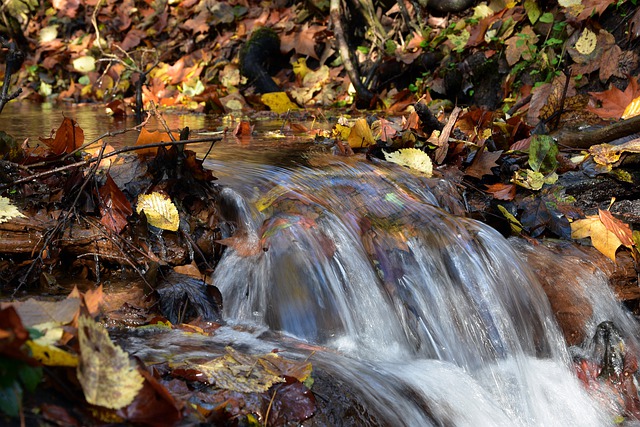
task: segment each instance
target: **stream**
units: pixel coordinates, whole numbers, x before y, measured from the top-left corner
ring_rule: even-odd
[[[288,356],[305,358],[359,395],[368,416],[339,419],[341,425],[437,426],[605,426],[614,424],[615,417],[623,410],[612,395],[588,392],[576,375],[574,358],[594,359],[603,348],[590,339],[602,331],[602,322],[612,321],[630,350],[640,348],[635,337],[639,336],[635,319],[616,302],[604,275],[591,270],[579,257],[559,257],[551,251],[516,238],[506,239],[487,225],[464,217],[464,208],[455,185],[437,177],[428,179],[401,167],[381,161],[338,157],[307,143],[257,140],[253,145],[240,145],[230,136],[215,147],[206,163],[222,187],[221,214],[236,227],[228,248],[215,269],[213,283],[223,295],[226,324],[214,337],[185,336],[176,331],[124,338],[124,348],[147,362],[206,355],[209,348],[230,345],[254,352],[285,348]],[[539,265],[553,264],[558,271],[570,271],[592,313],[584,327],[588,342],[581,349],[569,348],[555,320],[546,294],[528,264],[534,256]],[[2,114],[2,129],[18,137],[44,135],[57,126],[60,110],[26,112],[12,102]],[[71,114],[91,137],[121,125],[93,110],[84,117],[81,109]],[[169,115],[169,126],[207,130],[221,125],[219,119]],[[31,114],[40,120],[37,129],[24,118]]]

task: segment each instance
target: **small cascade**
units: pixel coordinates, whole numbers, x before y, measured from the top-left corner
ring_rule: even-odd
[[[317,366],[336,373],[366,395],[382,419],[396,425],[580,425],[607,425],[611,419],[601,403],[589,397],[575,376],[570,355],[543,289],[522,259],[529,249],[525,244],[510,242],[486,225],[454,214],[462,212],[453,185],[438,179],[426,179],[394,165],[334,159],[319,166],[271,166],[231,160],[210,165],[224,185],[222,212],[237,229],[225,242],[230,246],[215,270],[213,281],[223,294],[225,318],[233,322],[263,326],[333,350],[313,356]],[[588,336],[603,318],[629,326],[634,323],[615,302],[612,295],[593,294],[594,316],[588,326]],[[601,289],[608,289],[601,277]]]

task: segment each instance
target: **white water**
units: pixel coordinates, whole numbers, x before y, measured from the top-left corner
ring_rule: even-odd
[[[428,188],[448,188],[443,181],[421,179],[400,168],[365,163],[335,164],[315,168],[262,166],[254,163],[227,161],[210,165],[225,186],[226,214],[236,225],[238,237],[215,269],[214,284],[222,291],[226,318],[234,322],[263,325],[309,342],[322,344],[337,351],[315,354],[313,363],[341,377],[364,395],[373,411],[388,425],[517,426],[595,426],[612,424],[612,415],[587,395],[571,370],[570,357],[543,290],[511,245],[492,229],[480,223],[448,214],[437,203],[456,211],[456,204],[444,191],[434,196]],[[582,279],[594,309],[589,335],[601,320],[612,320],[628,333],[635,333],[633,321],[615,302],[602,277],[589,276]],[[527,245],[515,242],[520,252],[527,253]]]

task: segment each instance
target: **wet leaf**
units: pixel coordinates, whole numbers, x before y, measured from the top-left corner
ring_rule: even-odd
[[[80,354],[80,361],[77,372],[78,378],[84,392],[87,403],[112,409],[119,409],[128,405],[132,402],[142,387],[144,379],[135,366],[129,359],[128,354],[112,342],[105,328],[87,316],[80,316],[78,331],[78,335]]]
[[[26,343],[30,349],[33,357],[44,365],[47,366],[70,367],[78,367],[78,359],[77,355],[68,352],[51,344],[43,344],[38,341],[40,340],[31,340]]]
[[[517,235],[521,234],[523,230],[523,225],[516,219],[514,215],[509,212],[504,206],[498,204],[498,208],[508,221],[512,232]]]
[[[640,97],[637,97],[626,107],[621,117],[623,120],[626,119],[636,116],[640,113]]]
[[[94,57],[90,56],[83,56],[73,60],[73,66],[75,70],[81,73],[88,73],[95,70],[95,63],[96,61]]]
[[[620,159],[622,153],[626,152],[631,153],[640,153],[640,138],[637,138],[625,143],[617,145],[607,144],[602,144],[594,145],[589,148],[589,153],[593,158],[595,162],[601,165],[609,165],[617,163]]]
[[[523,211],[520,220],[523,227],[534,237],[540,236],[545,230],[549,230],[559,237],[565,238],[569,238],[571,234],[571,227],[569,221],[563,213],[561,209],[565,208],[564,196],[561,194],[548,193],[525,198],[518,204],[518,208]]]
[[[509,201],[515,199],[516,189],[516,185],[510,184],[496,183],[498,184],[494,184],[485,186],[488,193],[492,194],[495,199]]]
[[[536,191],[541,189],[544,184],[552,184],[556,182],[559,176],[554,172],[546,176],[544,174],[528,169],[522,169],[515,172],[513,177],[512,182],[525,188]]]
[[[430,157],[424,152],[418,149],[412,148],[405,148],[392,153],[388,153],[383,150],[384,155],[386,160],[390,162],[395,163],[402,166],[406,166],[410,168],[425,173],[429,178],[433,172],[433,166]]]
[[[20,317],[23,324],[28,327],[32,327],[40,324],[53,323],[60,325],[64,325],[69,323],[74,319],[78,312],[80,307],[80,302],[79,298],[68,298],[58,301],[44,301],[31,298],[23,302],[19,302],[13,304]]]
[[[171,231],[178,231],[180,220],[178,210],[169,197],[161,193],[156,192],[146,195],[139,195],[136,207],[136,213],[141,214],[143,210],[149,224],[155,227]]]
[[[259,361],[262,356],[256,356],[239,353],[230,347],[227,347],[227,354],[203,364],[187,364],[186,368],[198,371],[204,374],[203,379],[219,388],[246,393],[251,393],[255,392],[259,393],[267,391],[273,384],[286,381],[278,374],[274,374],[272,370],[265,368]]]
[[[529,157],[528,161],[529,165],[533,171],[545,174],[555,171],[558,166],[558,161],[556,157],[559,152],[557,145],[552,137],[547,135],[534,135],[531,139],[529,149]]]
[[[54,138],[40,138],[40,141],[47,145],[55,155],[60,155],[64,153],[71,153],[84,144],[84,133],[74,120],[68,118],[64,118],[62,123],[56,132]]]
[[[595,49],[597,44],[597,37],[595,33],[586,27],[582,32],[579,38],[575,44],[575,47],[578,52],[583,55],[588,55],[592,53]]]
[[[149,132],[146,128],[142,128],[138,137],[135,145],[138,146],[163,142],[171,142],[172,140],[168,133],[164,132],[156,131]],[[157,154],[158,148],[156,147],[152,147],[136,150],[139,156],[153,155]],[[174,140],[179,140],[180,138],[178,133],[172,133]]]
[[[107,173],[107,178],[105,184],[100,188],[99,192],[101,199],[100,209],[101,215],[101,223],[116,233],[120,233],[127,225],[127,217],[133,213],[131,205],[125,195],[117,185],[109,173]]]
[[[11,200],[5,197],[0,196],[0,224],[7,222],[15,218],[26,218],[26,216],[19,211],[12,203],[11,205]]]
[[[266,93],[261,95],[261,100],[264,104],[270,108],[270,110],[278,114],[282,114],[288,111],[298,109],[297,105],[292,102],[291,101],[285,92],[274,92],[272,93]]]

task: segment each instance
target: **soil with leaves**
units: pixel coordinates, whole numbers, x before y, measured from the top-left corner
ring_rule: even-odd
[[[234,125],[222,130],[240,139],[252,138],[252,121],[267,115],[284,117],[283,134],[296,133],[331,149],[336,156],[364,156],[401,164],[427,176],[441,176],[458,183],[467,203],[467,214],[489,223],[506,234],[516,234],[528,239],[559,238],[591,245],[623,269],[622,277],[637,288],[635,263],[640,236],[640,208],[637,167],[640,153],[640,90],[638,86],[640,13],[633,2],[604,0],[481,2],[453,16],[431,11],[417,2],[354,2],[218,1],[51,1],[17,0],[4,2],[0,12],[2,103],[22,100],[101,103],[107,115],[130,115],[135,107],[158,113],[156,109],[226,114]],[[220,297],[214,286],[202,286],[235,230],[233,224],[218,214],[215,178],[183,143],[189,132],[151,132],[143,125],[131,130],[140,133],[136,148],[115,151],[105,138],[92,153],[84,143],[82,128],[67,118],[53,136],[23,143],[0,131],[0,283],[3,296],[19,291],[57,293],[63,271],[95,283],[114,276],[135,277],[153,290],[153,298],[137,297],[134,304],[105,300],[100,291],[74,292],[58,302],[30,300],[4,306],[0,314],[0,409],[9,416],[28,416],[23,396],[45,382],[51,400],[30,403],[51,424],[70,425],[125,421],[150,425],[197,421],[279,425],[302,422],[318,412],[310,381],[312,368],[307,361],[288,361],[275,354],[247,355],[223,349],[217,358],[186,366],[149,366],[134,363],[96,323],[100,303],[109,307],[109,325],[151,325],[212,334],[220,323]],[[631,291],[620,296],[637,310],[640,293]],[[200,381],[216,386],[188,401]],[[300,122],[312,117],[324,123],[322,129],[305,127]],[[78,406],[61,403],[60,389]],[[107,377],[118,381],[113,387],[97,379]]]

